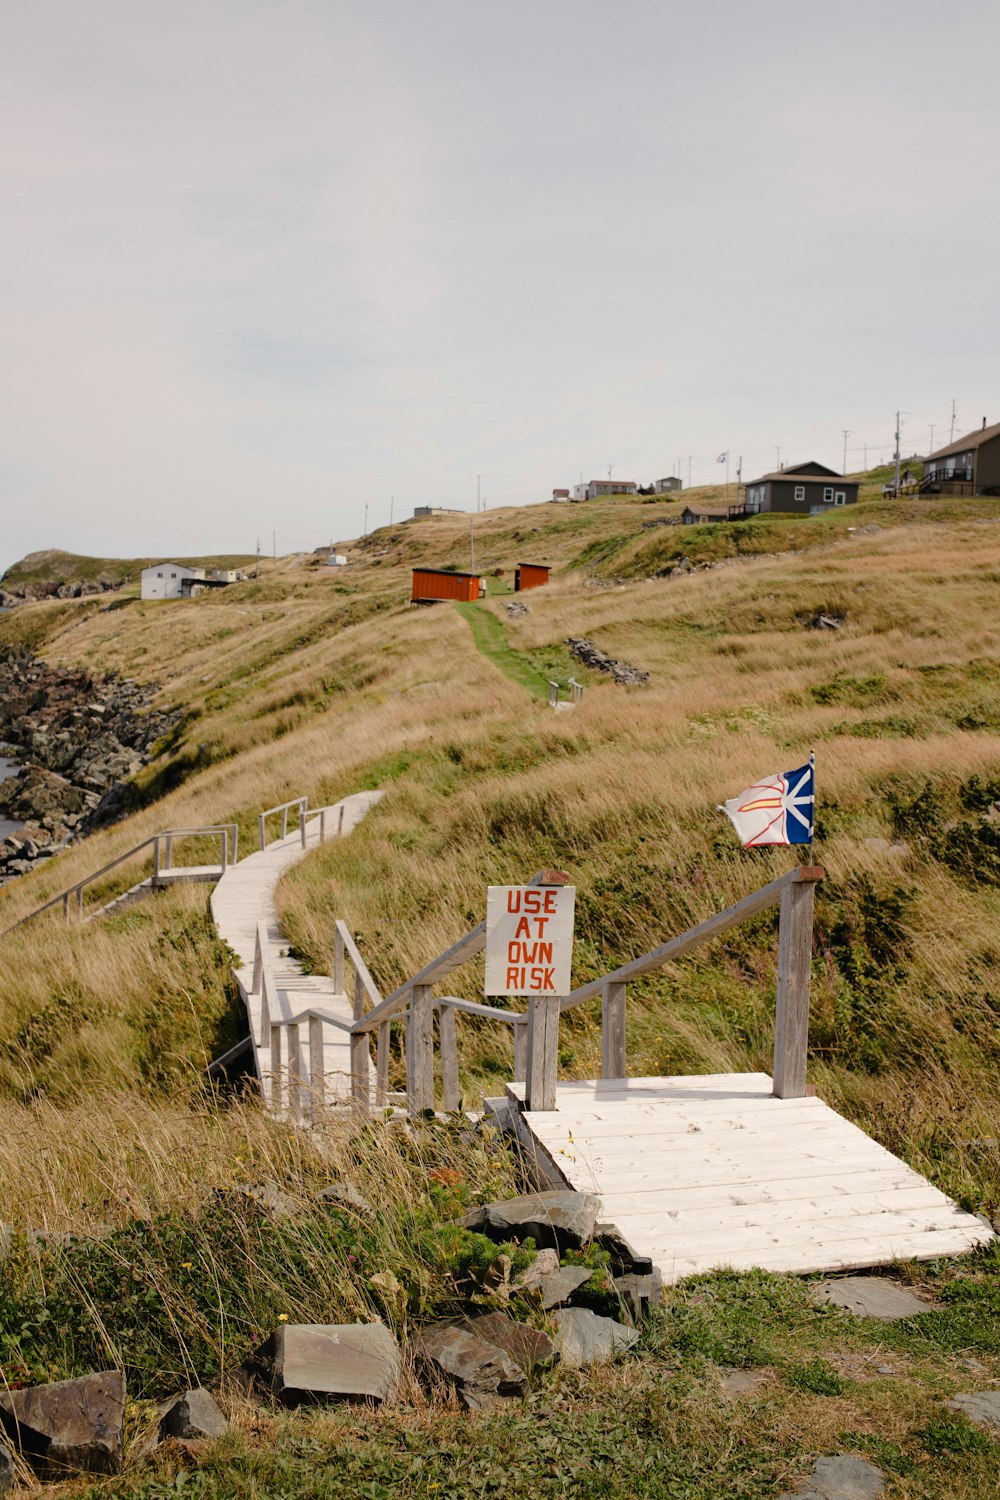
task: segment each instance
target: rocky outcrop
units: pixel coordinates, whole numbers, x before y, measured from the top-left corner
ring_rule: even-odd
[[[561,1252],[578,1248],[589,1241],[593,1235],[601,1201],[595,1195],[569,1190],[554,1190],[525,1195],[511,1200],[483,1205],[471,1211],[462,1220],[464,1227],[484,1234],[501,1243],[513,1239],[522,1241],[530,1237],[538,1248],[552,1248]]]
[[[0,813],[25,826],[0,843],[0,883],[27,870],[76,837],[116,820],[126,809],[125,785],[150,759],[155,744],[176,724],[178,714],[150,710],[151,690],[112,675],[96,676],[81,670],[57,670],[27,653],[0,658],[0,746],[7,746],[21,768],[17,775],[0,782]]]
[[[37,1473],[46,1478],[61,1478],[72,1472],[117,1473],[123,1464],[125,1389],[122,1373],[111,1371],[20,1390],[0,1391],[0,1424],[6,1430],[7,1438]]]
[[[588,667],[610,674],[618,685],[642,685],[649,681],[650,674],[644,670],[610,657],[585,638],[576,638],[570,637],[565,641],[574,657]]]

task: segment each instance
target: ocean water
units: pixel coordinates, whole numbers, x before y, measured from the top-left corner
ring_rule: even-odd
[[[16,763],[0,755],[0,783],[16,774],[19,768]],[[0,839],[15,832],[24,825],[6,818],[0,813]]]

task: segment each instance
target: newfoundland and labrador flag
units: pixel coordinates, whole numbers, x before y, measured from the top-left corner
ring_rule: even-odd
[[[728,800],[718,808],[727,814],[744,846],[804,844],[812,842],[814,822],[814,756],[808,763],[796,769],[761,778],[737,797]]]

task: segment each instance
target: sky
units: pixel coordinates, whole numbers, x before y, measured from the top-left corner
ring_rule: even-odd
[[[922,452],[964,432],[1000,418],[1000,300],[997,295],[1000,8],[993,0],[840,0],[836,6],[777,0],[91,0],[0,0],[0,567],[45,546],[105,556],[163,555],[304,549],[353,536],[427,503],[472,509],[539,500],[583,477],[717,481],[742,460],[743,479],[808,458],[858,468],[891,455],[896,409],[902,410],[902,453]]]

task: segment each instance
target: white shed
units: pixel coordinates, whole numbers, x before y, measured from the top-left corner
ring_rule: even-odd
[[[143,569],[141,573],[141,599],[177,598],[189,593],[193,581],[206,579],[205,568],[196,568],[171,562],[165,562]]]

